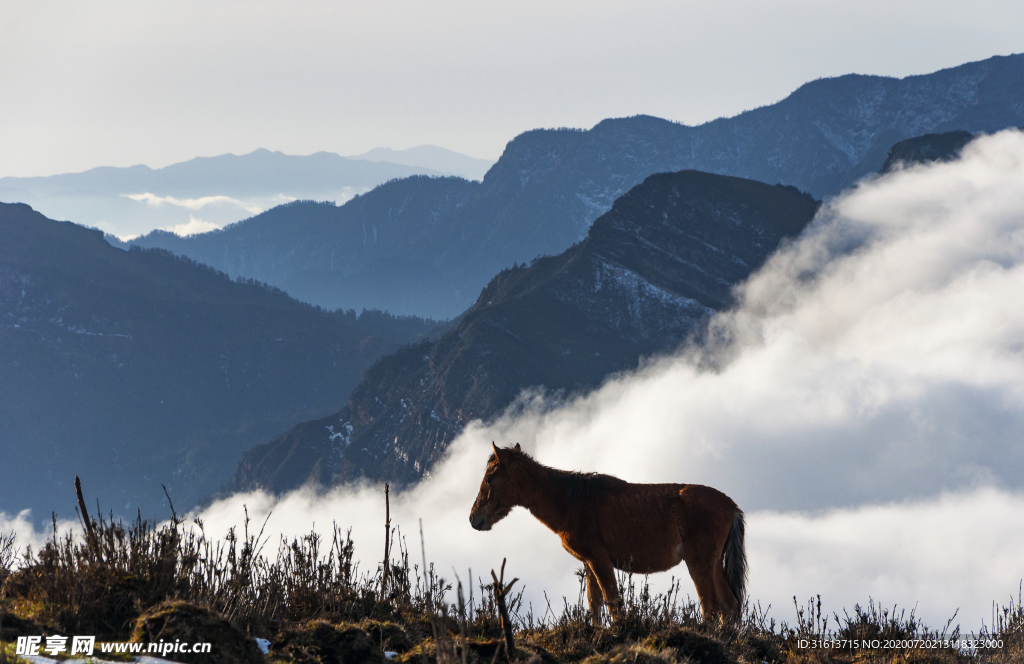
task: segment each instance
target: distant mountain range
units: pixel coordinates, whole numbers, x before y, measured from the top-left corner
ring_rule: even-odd
[[[255,278],[278,286],[301,299],[328,307],[371,308],[438,318],[455,316],[471,305],[491,277],[501,270],[543,255],[556,255],[585,237],[592,221],[609,209],[613,201],[654,173],[691,169],[795,186],[819,198],[830,196],[880,168],[892,144],[921,134],[951,131],[988,132],[1024,124],[1024,54],[971,63],[930,74],[899,79],[876,76],[850,75],[810,82],[776,104],[693,127],[645,116],[603,121],[590,130],[534,130],[516,137],[480,183],[445,179],[390,182],[330,212],[308,204],[262,214],[220,231],[184,239],[158,232],[136,240],[140,246],[162,247],[207,263],[230,274]]]
[[[245,453],[232,486],[236,490],[263,488],[284,492],[311,480],[327,486],[364,477],[404,484],[418,481],[471,419],[489,419],[503,412],[526,387],[538,387],[549,396],[593,389],[612,373],[635,368],[642,357],[673,351],[713,312],[731,304],[731,288],[763,263],[783,238],[798,234],[817,212],[819,202],[793,188],[694,171],[652,175],[614,203],[613,208],[595,222],[584,240],[561,254],[505,270],[492,280],[454,328],[436,340],[412,345],[376,362],[340,413],[299,424],[280,437]]]
[[[157,169],[141,165],[124,168],[102,167],[79,173],[37,177],[0,177],[0,201],[27,203],[52,218],[70,219],[121,236],[139,235],[155,228],[179,227],[179,232],[208,230],[213,226],[219,227],[295,199],[345,201],[388,180],[419,174],[454,175],[479,179],[493,162],[471,158],[433,145],[397,151],[379,148],[355,157],[343,157],[325,151],[306,156],[293,156],[262,149],[240,156],[230,154],[198,158]]]
[[[395,150],[388,148],[377,148],[361,154],[348,157],[349,159],[391,163],[430,169],[438,173],[458,176],[473,180],[481,180],[495,162],[491,160],[474,158],[433,145],[426,145],[402,150]]]
[[[52,221],[22,204],[0,204],[0,509],[12,514],[31,506],[36,519],[48,521],[51,511],[71,517],[73,475],[79,474],[103,507],[121,515],[168,516],[162,483],[180,507],[189,507],[217,491],[230,477],[242,452],[283,432],[294,424],[338,410],[374,360],[431,331],[433,325],[418,319],[400,319],[373,312],[326,313],[264,285],[236,282],[209,268],[155,249],[125,251],[111,247],[99,232],[69,223]]]

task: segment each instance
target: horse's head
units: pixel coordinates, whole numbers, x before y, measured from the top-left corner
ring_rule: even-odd
[[[508,515],[516,503],[515,489],[511,471],[515,461],[512,450],[498,448],[492,443],[494,452],[489,460],[478,494],[470,514],[470,523],[474,529],[483,531],[490,530],[493,525]],[[520,451],[518,442],[513,450]]]

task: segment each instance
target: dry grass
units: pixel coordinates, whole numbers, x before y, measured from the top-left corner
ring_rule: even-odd
[[[15,561],[17,552],[15,546],[15,537],[14,533],[0,533],[0,585],[5,580],[11,569]]]
[[[492,583],[453,584],[440,576],[431,563],[412,564],[404,538],[396,535],[397,553],[389,563],[387,596],[381,596],[382,565],[360,572],[350,534],[336,527],[329,542],[314,533],[281,543],[269,555],[261,532],[252,533],[247,519],[242,533],[230,532],[224,540],[209,539],[200,522],[189,528],[178,519],[159,527],[140,520],[127,525],[103,519],[92,524],[92,535],[55,537],[37,554],[27,550],[17,562],[12,536],[0,536],[0,626],[4,640],[32,634],[94,634],[101,640],[144,640],[156,630],[175,630],[231,648],[256,636],[271,639],[271,662],[383,661],[384,650],[399,653],[393,661],[453,663],[507,661]],[[931,630],[913,614],[879,607],[872,602],[840,616],[823,614],[819,600],[796,606],[795,622],[778,624],[755,605],[735,624],[703,622],[698,606],[680,599],[680,582],[664,594],[653,594],[645,580],[620,575],[626,615],[610,626],[593,628],[586,605],[582,578],[575,602],[563,598],[538,610],[524,609],[521,590],[505,598],[515,631],[516,662],[706,662],[810,663],[815,662],[1024,662],[1024,614],[1020,599],[996,611],[993,624],[971,637],[1003,641],[1003,648],[970,653],[951,648],[884,648],[816,650],[800,646],[802,641],[849,639],[865,640],[956,639],[965,636],[950,622],[941,630]],[[253,661],[250,648],[234,655],[229,661]]]

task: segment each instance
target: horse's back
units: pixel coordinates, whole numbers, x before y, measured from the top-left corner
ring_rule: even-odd
[[[680,495],[687,485],[675,484],[633,484],[619,480],[615,483],[609,483],[605,491],[591,494],[588,517],[594,520],[603,546],[608,552],[616,567],[642,573],[668,570],[681,560],[683,543],[679,521],[682,508]]]
[[[628,509],[643,507],[649,510],[671,510],[678,513],[702,512],[726,515],[731,519],[738,507],[734,501],[721,491],[704,485],[667,483],[663,484],[636,484],[625,482],[616,478],[610,478],[616,482],[603,484],[601,493],[592,494],[598,504],[613,505],[620,505]]]

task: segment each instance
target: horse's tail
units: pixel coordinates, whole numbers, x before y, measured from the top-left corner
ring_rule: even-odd
[[[742,612],[745,599],[747,572],[747,563],[744,544],[745,528],[744,513],[738,507],[734,514],[732,525],[723,550],[723,561],[726,579],[729,586],[738,603],[737,611]]]

